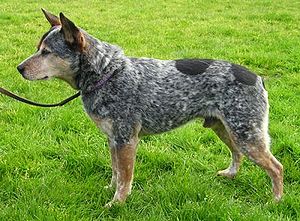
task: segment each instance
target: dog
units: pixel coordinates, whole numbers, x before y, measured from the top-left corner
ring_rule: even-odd
[[[54,77],[64,80],[73,88],[81,91],[82,100],[86,112],[99,128],[107,135],[109,143],[112,163],[112,178],[109,187],[117,187],[113,198],[106,206],[110,206],[118,202],[124,202],[131,191],[136,153],[138,141],[143,135],[156,134],[171,130],[197,118],[204,118],[204,127],[211,128],[229,148],[233,160],[227,169],[219,171],[218,174],[232,179],[237,173],[244,155],[265,170],[272,180],[274,197],[277,202],[282,198],[283,190],[283,166],[270,152],[270,139],[268,133],[268,118],[269,112],[268,95],[261,77],[238,65],[223,60],[200,59],[161,60],[148,58],[139,58],[127,57],[119,47],[96,39],[83,30],[79,28],[62,13],[58,17],[42,9],[46,18],[51,25],[51,29],[43,35],[38,45],[36,53],[18,65],[17,69],[25,79],[32,80],[48,79]]]

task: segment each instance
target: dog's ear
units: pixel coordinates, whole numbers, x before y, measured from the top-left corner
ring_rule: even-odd
[[[84,37],[79,28],[75,26],[75,24],[66,17],[65,17],[63,13],[60,13],[60,21],[62,25],[61,32],[63,33],[66,43],[73,49],[78,51],[83,52],[85,47],[86,42]]]
[[[42,8],[41,9],[44,14],[46,18],[49,22],[52,27],[54,26],[58,26],[61,25],[59,18],[51,13]]]

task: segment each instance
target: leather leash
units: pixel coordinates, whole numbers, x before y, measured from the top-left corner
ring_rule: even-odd
[[[19,96],[1,87],[0,88],[0,93],[10,97],[21,102],[31,105],[41,107],[53,107],[62,106],[78,97],[81,95],[81,92],[77,92],[77,93],[58,103],[52,104],[44,104],[35,102]]]
[[[58,103],[52,104],[44,104],[35,102],[19,96],[1,87],[0,88],[0,94],[3,94],[14,99],[27,104],[40,107],[53,107],[62,106],[66,104],[80,96],[82,92],[80,91],[73,95]],[[98,89],[105,85],[118,71],[117,69],[116,69],[109,74],[104,76],[103,78],[96,82],[95,86],[93,89],[86,92],[83,94],[89,94],[97,89]]]

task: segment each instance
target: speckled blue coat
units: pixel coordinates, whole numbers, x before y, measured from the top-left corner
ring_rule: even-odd
[[[114,138],[118,144],[127,143],[137,124],[141,125],[141,134],[151,134],[164,132],[177,127],[191,120],[199,117],[220,119],[241,141],[248,141],[261,135],[262,123],[267,107],[267,99],[262,79],[241,66],[235,65],[225,61],[193,59],[187,60],[162,60],[143,58],[132,58],[125,56],[120,48],[97,40],[87,35],[92,52],[83,56],[77,78],[79,87],[82,91],[82,98],[86,111],[104,119],[108,118],[113,120]],[[97,81],[112,72],[116,72],[113,76],[103,87],[92,90]],[[85,95],[85,91],[93,91]]]
[[[19,72],[28,80],[46,79],[51,77],[55,77],[65,80],[73,87],[81,91],[83,104],[87,113],[109,138],[113,172],[110,186],[116,185],[116,191],[113,199],[108,206],[115,202],[124,202],[130,193],[133,176],[134,163],[139,136],[147,134],[154,134],[168,131],[196,118],[205,118],[204,127],[210,127],[229,148],[232,155],[232,161],[227,169],[219,171],[219,175],[233,178],[238,171],[244,154],[266,171],[272,180],[275,200],[280,200],[283,193],[283,168],[279,161],[273,156],[269,149],[268,120],[269,108],[267,92],[264,88],[262,78],[252,73],[245,68],[225,61],[202,59],[162,60],[146,58],[134,58],[126,56],[120,48],[96,39],[77,27],[60,12],[60,18],[44,10],[43,11],[52,28],[42,37],[36,53],[21,63],[18,67]]]

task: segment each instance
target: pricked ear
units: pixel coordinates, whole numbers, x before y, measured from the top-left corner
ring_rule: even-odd
[[[51,13],[42,8],[41,9],[44,14],[46,18],[49,22],[52,27],[54,26],[58,26],[61,25],[59,18]]]
[[[80,52],[83,52],[85,48],[86,42],[84,37],[79,28],[75,26],[75,24],[66,17],[65,17],[63,13],[60,13],[60,21],[62,26],[61,31],[63,34],[66,42],[71,48]]]

